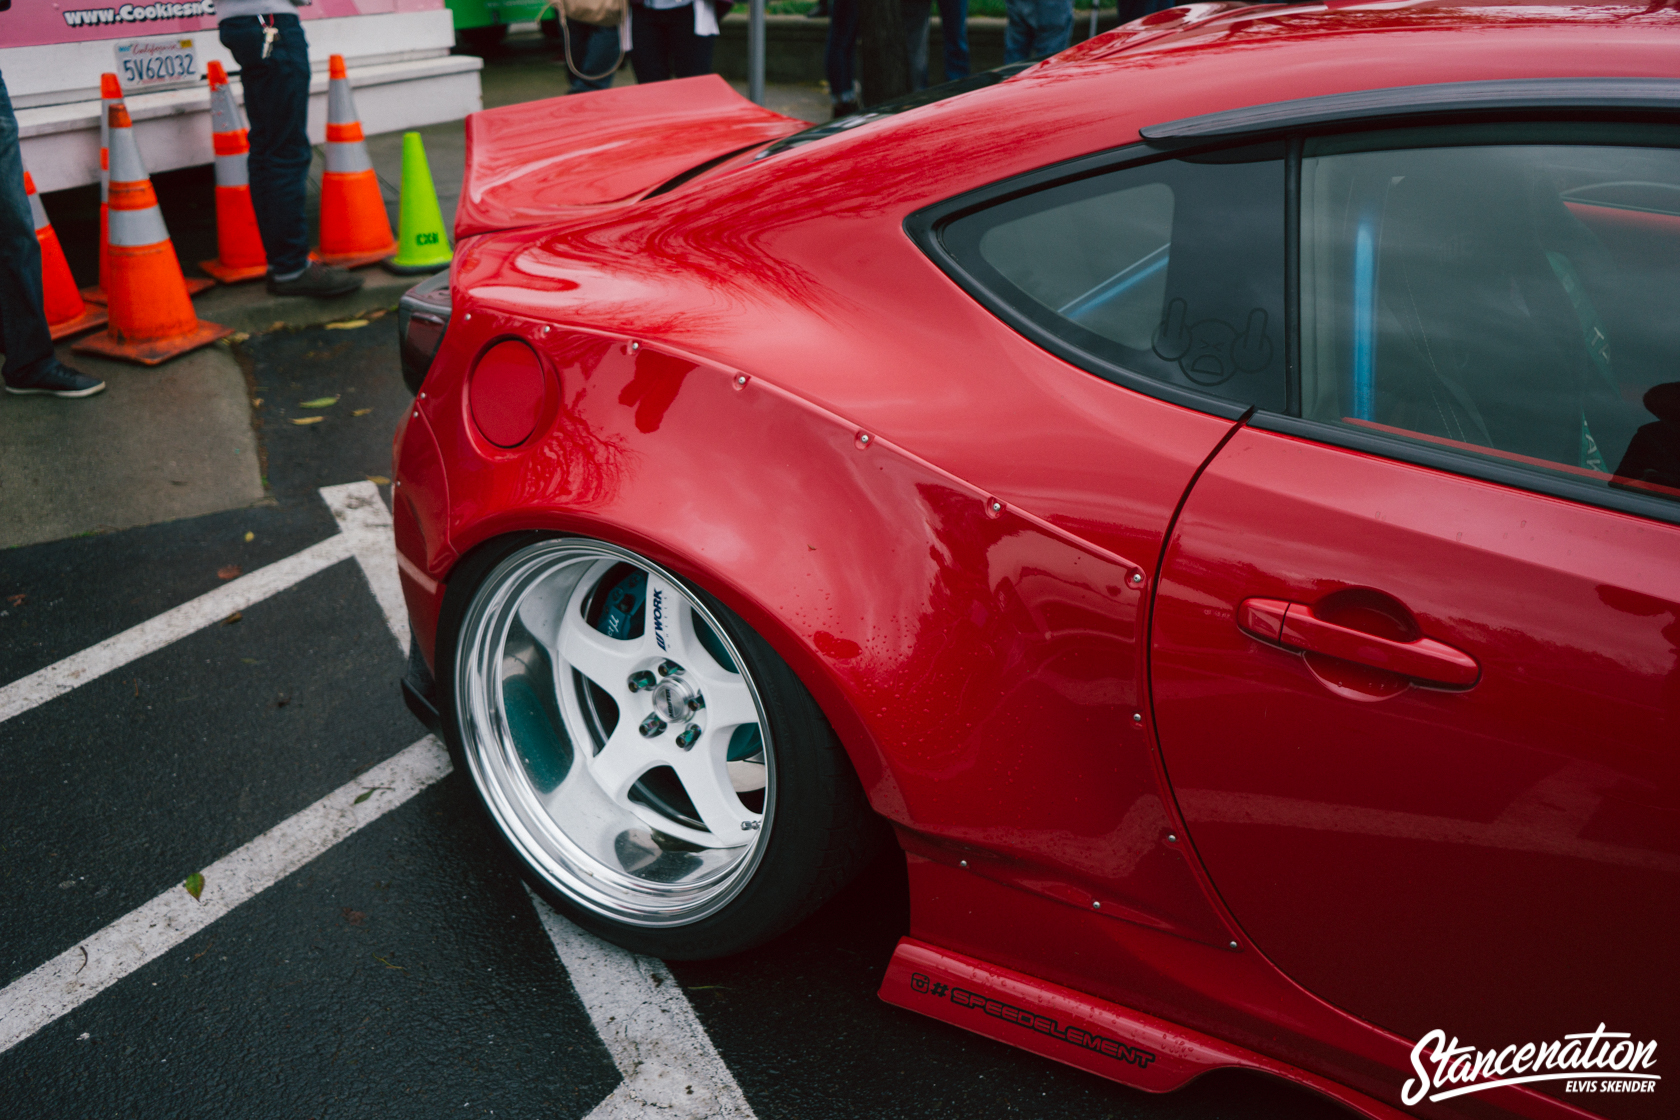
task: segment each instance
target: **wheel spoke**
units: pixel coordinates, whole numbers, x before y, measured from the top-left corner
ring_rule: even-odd
[[[701,819],[721,847],[732,847],[750,843],[755,837],[763,816],[748,811],[735,793],[725,759],[728,737],[709,732],[684,758],[677,761],[674,767]]]
[[[589,763],[591,775],[607,797],[621,806],[625,804],[631,786],[649,770],[664,761],[660,751],[640,736],[632,721],[621,719],[617,728],[602,749]]]
[[[701,678],[701,687],[706,709],[707,726],[717,732],[724,732],[737,725],[759,723],[758,709],[747,686],[738,676],[715,670],[710,674]]]
[[[693,637],[692,623],[685,593],[681,589],[657,574],[650,573],[648,577],[644,632],[662,656],[688,667],[702,651]]]
[[[644,643],[642,639],[622,640],[609,637],[584,623],[581,619],[569,619],[561,625],[556,652],[560,660],[579,672],[618,701],[628,695],[628,678],[643,657]]]

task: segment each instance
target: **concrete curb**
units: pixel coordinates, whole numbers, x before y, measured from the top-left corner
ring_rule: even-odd
[[[357,270],[356,274],[365,278],[364,287],[352,295],[331,299],[270,296],[262,281],[216,287],[204,293],[193,302],[200,318],[252,334],[265,332],[279,327],[305,327],[355,318],[370,310],[393,307],[403,292],[423,280],[425,276],[394,276],[377,265]]]

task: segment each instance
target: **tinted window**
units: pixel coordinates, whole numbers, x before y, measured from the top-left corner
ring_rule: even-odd
[[[991,294],[1055,337],[1101,361],[1162,382],[1276,410],[1285,401],[1284,294],[1284,170],[1281,158],[1246,158],[1246,153],[1203,161],[1175,160],[1135,166],[1042,189],[955,219],[939,232],[946,250]]]
[[[1512,469],[1680,499],[1680,261],[1680,153],[1667,148],[1565,144],[1511,144],[1362,151],[1309,150],[1302,169],[1302,405],[1307,418],[1418,441]]]

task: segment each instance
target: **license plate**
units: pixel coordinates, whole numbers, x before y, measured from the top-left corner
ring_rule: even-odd
[[[198,81],[200,75],[194,40],[190,38],[132,40],[114,44],[117,71],[125,90],[187,84]]]

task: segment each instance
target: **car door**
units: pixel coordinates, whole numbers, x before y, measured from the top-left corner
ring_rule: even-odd
[[[1189,492],[1166,550],[1150,631],[1153,713],[1167,772],[1194,847],[1222,898],[1258,949],[1306,989],[1413,1041],[1436,1029],[1485,1049],[1606,1028],[1642,1039],[1674,1038],[1680,997],[1672,960],[1680,887],[1680,316],[1680,155],[1671,130],[1610,123],[1555,125],[1450,126],[1310,139],[1299,149],[1297,407],[1257,413],[1214,457]],[[1647,1115],[1651,1093],[1616,1114]],[[1533,1086],[1563,1094],[1563,1080]]]

